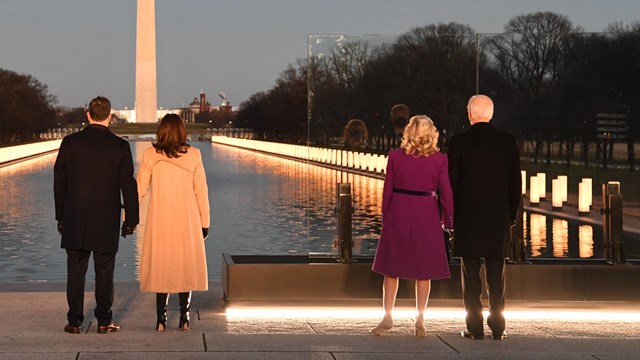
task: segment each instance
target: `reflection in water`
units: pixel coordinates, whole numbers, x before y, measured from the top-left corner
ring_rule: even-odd
[[[380,231],[380,220],[383,180],[376,179],[230,147],[203,142],[191,144],[201,150],[208,181],[212,220],[210,235],[206,242],[209,272],[212,280],[220,278],[222,252],[237,254],[306,254],[311,253],[338,254],[332,243],[337,239],[335,208],[337,182],[351,183],[355,209],[353,223],[354,255],[372,256],[375,252]],[[53,164],[57,154],[51,154],[39,158],[0,168],[0,185],[3,191],[0,206],[0,282],[43,281],[64,281],[66,277],[66,254],[60,247],[60,239],[55,226],[53,195]],[[600,229],[552,218],[543,215],[524,213],[524,234],[528,257],[551,257],[590,258],[602,256],[602,237]],[[142,203],[141,223],[132,237],[120,238],[120,250],[116,258],[116,280],[123,281],[137,279],[147,204]],[[640,255],[640,240],[624,236],[625,253],[629,259]],[[131,142],[136,172],[144,150],[151,146],[150,142]],[[89,278],[94,272],[89,270]]]
[[[552,219],[553,223],[552,233],[553,245],[553,256],[560,258],[568,256],[568,221],[561,219],[556,219]]]
[[[50,266],[57,261],[55,254],[61,253],[59,237],[52,236],[57,235],[53,202],[52,164],[55,160],[56,154],[50,154],[44,156],[0,168],[0,187],[2,191],[0,206],[0,249],[2,250],[0,258],[0,280],[10,279],[14,281],[27,281],[41,279],[42,274],[53,277],[64,279],[67,271],[60,267]],[[51,241],[41,241],[48,237]]]
[[[593,234],[593,227],[586,225],[579,225],[578,229],[579,235],[579,258],[592,258],[594,253],[593,249],[594,245]]]
[[[530,226],[530,239],[529,244],[530,252],[532,257],[539,257],[545,251],[546,247],[546,216],[538,214],[530,214],[529,220]]]

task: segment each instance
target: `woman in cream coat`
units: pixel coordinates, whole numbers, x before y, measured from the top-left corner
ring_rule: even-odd
[[[162,119],[157,132],[157,142],[151,147],[145,150],[138,175],[138,191],[141,202],[148,192],[150,197],[144,234],[140,270],[140,291],[157,293],[157,331],[164,331],[168,325],[166,311],[169,293],[179,293],[180,313],[179,329],[185,331],[190,329],[189,313],[190,309],[191,291],[205,291],[209,288],[204,240],[207,236],[210,223],[210,214],[207,183],[201,155],[198,149],[190,147],[186,142],[187,132],[182,120],[177,114],[168,114]]]

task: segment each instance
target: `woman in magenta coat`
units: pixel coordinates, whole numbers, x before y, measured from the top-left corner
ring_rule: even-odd
[[[430,290],[430,279],[450,278],[450,274],[442,230],[450,230],[453,225],[453,209],[452,192],[449,180],[447,156],[439,152],[437,142],[439,134],[431,119],[422,114],[411,118],[405,129],[400,148],[391,150],[389,154],[383,193],[382,218],[382,230],[372,269],[384,276],[383,292],[384,318],[378,326],[369,331],[376,335],[382,335],[393,326],[392,313],[398,287],[398,278],[416,279],[416,297],[417,317],[415,325],[415,336],[425,336],[424,314]]]

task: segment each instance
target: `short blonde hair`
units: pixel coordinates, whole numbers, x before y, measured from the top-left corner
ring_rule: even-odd
[[[439,133],[431,119],[425,115],[416,115],[411,118],[408,125],[405,127],[404,132],[400,146],[404,150],[406,154],[417,156],[424,156],[426,157],[438,151],[437,143],[439,135]]]

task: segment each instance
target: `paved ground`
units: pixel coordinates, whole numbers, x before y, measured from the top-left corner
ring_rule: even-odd
[[[461,338],[458,334],[464,325],[460,300],[431,301],[427,324],[427,338],[416,339],[412,334],[413,324],[410,307],[400,307],[404,315],[396,319],[396,327],[384,337],[374,337],[366,331],[378,323],[378,316],[351,316],[349,309],[356,312],[363,308],[343,307],[348,312],[325,318],[314,314],[265,318],[259,316],[231,317],[222,305],[220,284],[212,283],[211,290],[205,293],[194,293],[192,331],[177,332],[178,315],[175,297],[171,298],[169,318],[171,332],[155,333],[155,295],[138,292],[136,283],[118,283],[114,307],[114,320],[121,323],[123,329],[119,333],[97,334],[93,315],[93,293],[87,292],[86,318],[82,335],[71,335],[61,331],[66,322],[66,304],[63,284],[0,285],[0,302],[4,305],[0,317],[0,358],[5,360],[24,359],[113,359],[154,359],[167,356],[173,359],[424,359],[638,359],[640,352],[640,302],[616,303],[532,302],[508,303],[508,311],[527,310],[522,313],[515,312],[508,320],[508,338],[503,341],[484,340],[477,341]],[[544,320],[545,315],[530,316],[543,310],[553,310],[565,314],[581,311],[574,320]],[[587,319],[585,313],[592,313],[609,320]]]

